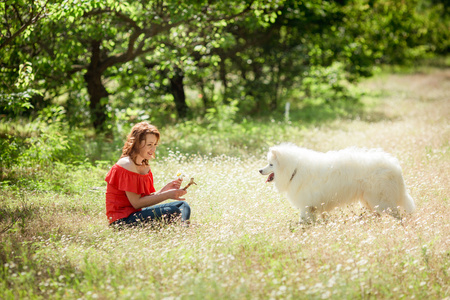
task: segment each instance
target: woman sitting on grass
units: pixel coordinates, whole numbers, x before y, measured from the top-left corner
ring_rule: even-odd
[[[149,160],[155,157],[155,153],[160,137],[160,133],[156,127],[146,122],[142,122],[135,125],[129,134],[122,150],[122,156],[118,161],[110,170],[105,179],[107,183],[106,198],[106,214],[111,225],[118,225],[122,224],[133,225],[153,220],[161,220],[172,221],[181,215],[181,219],[182,223],[187,225],[190,215],[190,208],[185,199],[180,197],[186,194],[186,190],[180,189],[182,179],[177,179],[169,183],[158,192],[156,192],[153,183],[153,176],[149,164]],[[163,204],[158,204],[167,199],[180,200]]]

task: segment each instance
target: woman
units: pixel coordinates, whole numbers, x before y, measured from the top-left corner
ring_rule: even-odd
[[[182,222],[187,225],[190,215],[190,207],[182,196],[186,194],[186,190],[180,189],[182,179],[177,179],[169,183],[156,193],[153,183],[153,176],[149,164],[149,160],[155,157],[155,153],[160,137],[160,133],[156,127],[146,122],[142,122],[135,125],[128,136],[123,148],[121,157],[108,173],[105,179],[107,183],[106,198],[106,213],[109,223],[113,225],[120,224],[126,224],[133,225],[143,221],[167,219],[169,221],[181,215]],[[164,204],[158,204],[167,199],[179,200]]]

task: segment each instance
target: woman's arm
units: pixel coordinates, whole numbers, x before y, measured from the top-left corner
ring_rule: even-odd
[[[170,199],[179,200],[185,200],[185,198],[179,198],[187,193],[185,190],[179,189],[171,189],[173,190],[162,191],[149,195],[141,197],[141,195],[131,192],[126,191],[126,194],[130,202],[135,209],[138,209],[158,204],[163,201]]]

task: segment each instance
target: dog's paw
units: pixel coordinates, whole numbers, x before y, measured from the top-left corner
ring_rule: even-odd
[[[314,219],[310,218],[300,218],[298,224],[301,225],[310,225],[314,224]]]

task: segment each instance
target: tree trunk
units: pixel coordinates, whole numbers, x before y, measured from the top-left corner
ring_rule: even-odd
[[[222,83],[223,87],[223,102],[229,104],[228,93],[228,84],[226,76],[227,75],[226,70],[225,62],[225,58],[222,58],[219,63],[219,69],[220,79]]]
[[[90,100],[89,106],[91,115],[91,121],[96,131],[99,132],[104,130],[107,119],[106,105],[109,94],[103,84],[102,79],[102,75],[103,71],[100,64],[100,41],[95,41],[91,43],[92,49],[92,53],[91,60],[84,78],[87,84],[87,88]]]
[[[274,87],[274,92],[272,93],[272,97],[270,97],[269,108],[271,111],[275,111],[278,107],[278,100],[280,85],[280,75],[281,63],[278,63],[278,64],[277,68],[273,67],[271,71],[272,75],[272,84]]]
[[[183,72],[179,69],[176,69],[175,74],[171,79],[170,77],[171,92],[174,98],[174,100],[176,107],[177,113],[179,118],[186,118],[187,116],[188,111],[188,107],[186,103],[186,99],[184,90],[184,86],[183,82],[184,76]]]
[[[202,77],[199,81],[199,85],[202,97],[203,107],[203,112],[205,115],[208,109],[213,107],[212,101],[210,100],[209,95],[208,95],[206,90],[205,85],[203,78]]]

